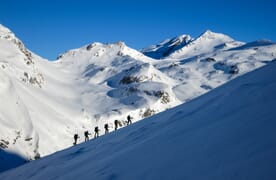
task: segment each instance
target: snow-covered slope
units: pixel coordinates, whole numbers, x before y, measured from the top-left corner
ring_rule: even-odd
[[[276,44],[259,41],[247,44],[234,41],[225,35],[209,32],[193,40],[188,36],[181,36],[167,43],[162,43],[166,46],[172,45],[168,57],[161,60],[156,60],[128,47],[122,42],[111,44],[94,43],[75,49],[70,50],[59,56],[58,61],[50,62],[29,51],[19,39],[7,28],[0,26],[0,97],[1,101],[0,108],[0,146],[3,150],[15,153],[27,159],[36,159],[73,145],[73,134],[78,133],[80,137],[79,142],[84,141],[83,132],[87,130],[92,132],[95,126],[99,126],[101,135],[104,134],[103,125],[108,123],[112,132],[115,118],[120,120],[123,127],[128,114],[134,117],[133,122],[163,111],[190,100],[203,94],[234,78],[265,65],[275,58]]]
[[[170,58],[173,59],[181,59],[199,56],[199,57],[207,53],[218,51],[222,49],[229,49],[227,48],[243,45],[244,43],[234,40],[228,36],[220,33],[216,33],[209,30],[207,30],[198,37],[194,39],[188,35],[184,35],[174,38],[165,40],[157,45],[153,45],[149,47],[142,49],[141,52],[148,56],[158,59]]]
[[[0,150],[0,157],[1,161],[0,166],[0,172],[2,172],[24,164],[27,162],[26,159],[23,158],[18,155],[19,154],[10,153],[1,149]]]
[[[44,81],[43,76],[38,70],[34,57],[37,57],[26,49],[21,41],[16,38],[13,33],[3,26],[0,26],[0,42],[1,46],[0,59],[0,95],[1,99],[0,112],[0,120],[1,126],[0,137],[0,144],[2,148],[10,147],[10,150],[15,151],[18,153],[22,153],[30,154],[30,156],[37,156],[38,143],[39,139],[38,135],[34,129],[34,125],[30,115],[30,109],[26,105],[26,96],[23,97],[19,95],[25,90],[18,87],[21,85],[25,86],[41,87]],[[24,144],[28,144],[28,146],[22,145]]]
[[[209,30],[207,30],[207,31],[200,35],[199,37],[192,41],[182,48],[169,55],[170,58],[182,58],[182,59],[191,57],[192,56],[200,56],[206,53],[213,52],[219,50],[228,46],[237,46],[242,44],[242,43],[234,41],[233,39],[226,35],[218,33],[215,33]]]
[[[187,179],[233,179],[237,180],[246,179],[257,180],[261,179],[272,180],[276,178],[275,168],[276,164],[276,136],[275,132],[276,124],[275,118],[276,94],[276,63],[275,61],[264,67],[232,81],[190,102],[148,118],[133,125],[95,140],[70,148],[4,173],[0,175],[0,180],[8,180],[19,179],[24,180],[65,179],[69,180],[80,179]]]

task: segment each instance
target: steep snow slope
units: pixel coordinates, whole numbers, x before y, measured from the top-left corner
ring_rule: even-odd
[[[92,131],[96,125],[101,129],[100,134],[104,134],[103,127],[105,123],[109,124],[111,132],[114,128],[113,124],[115,119],[121,120],[123,127],[128,114],[134,117],[133,121],[137,121],[190,100],[209,91],[230,80],[264,65],[275,59],[276,44],[262,41],[247,44],[234,42],[227,36],[215,33],[207,32],[203,36],[192,41],[185,40],[185,36],[181,36],[163,45],[174,44],[174,48],[170,49],[170,55],[179,54],[179,59],[165,58],[161,60],[152,59],[120,42],[112,44],[93,43],[76,49],[70,50],[59,56],[58,61],[50,62],[36,55],[27,49],[21,41],[7,28],[0,26],[0,43],[1,47],[0,56],[0,148],[15,153],[27,159],[36,159],[73,145],[73,134],[78,133],[80,137],[79,142],[84,141],[83,132],[87,130]],[[198,51],[191,50],[190,55],[185,54],[180,50],[189,46],[197,47]],[[205,48],[206,42],[210,42],[207,51]],[[213,46],[224,42],[218,48]],[[187,45],[180,43],[186,41]],[[4,164],[5,160],[0,162]]]
[[[95,140],[88,142],[27,164],[11,171],[0,174],[0,179],[5,180],[13,179],[30,180],[57,179],[125,179],[243,179],[263,179],[272,180],[276,178],[275,168],[276,164],[276,139],[275,132],[276,124],[275,120],[276,114],[275,110],[276,102],[276,63],[272,62],[267,66],[236,79],[190,102],[148,118],[133,125]]]
[[[1,161],[0,166],[0,172],[1,172],[11,169],[15,167],[17,167],[26,163],[26,160],[25,159],[21,157],[16,154],[10,153],[0,149],[0,157]]]
[[[15,150],[17,152],[30,154],[30,156],[37,156],[38,143],[39,139],[38,134],[34,130],[33,120],[31,119],[29,110],[25,103],[24,99],[20,96],[21,90],[19,91],[17,82],[19,81],[23,84],[27,84],[36,87],[40,87],[43,82],[43,76],[37,70],[36,64],[33,60],[33,54],[26,49],[21,41],[16,38],[8,29],[0,26],[0,42],[1,46],[0,59],[0,98],[1,96],[0,115],[1,129],[0,133],[1,137],[1,147],[9,146],[11,151]],[[26,146],[22,145],[24,144],[29,144]]]

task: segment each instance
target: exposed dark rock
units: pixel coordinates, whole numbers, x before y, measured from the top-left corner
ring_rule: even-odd
[[[10,142],[2,139],[0,141],[0,148],[4,149],[7,148],[8,148],[9,143]]]
[[[217,61],[213,58],[209,57],[205,59],[205,61],[210,62],[215,62]]]
[[[215,64],[214,63],[214,67],[217,71],[218,70],[224,71],[224,73],[233,74],[238,74],[239,72],[238,66],[236,65],[229,65],[223,62],[219,62]]]
[[[30,141],[34,138],[31,137],[27,137],[29,138],[25,138],[25,141]]]
[[[120,84],[130,84],[134,82],[140,82],[139,78],[130,76],[125,76],[125,78],[124,76],[122,80],[121,78]]]
[[[155,115],[155,110],[149,108],[143,113],[142,117],[145,118],[153,115],[154,113]]]

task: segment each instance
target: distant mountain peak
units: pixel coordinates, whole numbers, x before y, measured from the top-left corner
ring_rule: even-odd
[[[216,47],[223,47],[222,45],[227,43],[231,43],[235,40],[224,34],[214,32],[210,30],[207,30],[204,32],[196,38],[188,43],[188,44],[177,50],[171,53],[168,57],[174,59],[183,58],[183,59],[208,53],[213,52],[220,49]]]
[[[226,39],[228,41],[232,41],[234,40],[230,37],[226,35],[221,33],[217,33],[210,30],[207,30],[201,34],[197,39]]]
[[[189,35],[182,35],[175,37],[174,38],[165,40],[160,43],[156,45],[152,45],[147,48],[142,49],[141,52],[147,56],[157,59],[162,59],[167,57],[174,58],[182,57],[186,57],[187,55],[186,51],[192,52],[191,51],[191,47],[194,54],[200,53],[202,49],[205,49],[207,53],[207,51],[213,51],[214,47],[224,43],[233,42],[234,40],[230,37],[226,35],[219,33],[214,32],[210,30],[207,30],[201,34],[196,38],[194,39]],[[195,52],[198,51],[200,52]]]
[[[146,62],[152,60],[140,52],[127,46],[124,41],[117,41],[119,42],[109,43],[104,43],[96,42],[89,44],[86,45],[79,48],[69,50],[61,54],[57,57],[57,60],[67,59],[68,61],[68,58],[73,60],[74,59],[82,59],[82,61],[89,61],[93,58],[93,62],[105,57],[106,61],[112,61],[113,58],[117,58],[118,56],[122,57],[124,56],[130,58],[130,57],[134,59],[141,59],[141,58]]]
[[[165,57],[169,55],[173,52],[185,46],[194,39],[189,35],[183,34],[184,35],[177,36],[171,39],[167,39],[156,45],[152,45],[148,47],[141,50],[141,52],[148,56],[156,59],[160,59]]]
[[[176,37],[172,39],[168,42],[169,46],[178,46],[182,45],[184,46],[189,43],[192,39],[193,38],[189,35],[183,34],[185,35],[181,35]]]
[[[216,34],[218,33],[211,31],[213,30],[208,29],[206,30],[201,34]]]

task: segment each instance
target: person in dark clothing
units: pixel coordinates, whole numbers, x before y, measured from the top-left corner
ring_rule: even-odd
[[[95,134],[94,133],[94,138],[100,137],[99,136],[99,129],[97,125],[94,130]]]
[[[114,122],[115,128],[116,131],[118,128],[119,121],[117,120],[115,120]]]
[[[127,125],[132,124],[132,121],[130,120],[134,119],[129,115],[127,117]]]
[[[79,138],[78,134],[74,134],[74,143],[72,144],[76,145],[77,143],[77,139]]]
[[[85,131],[84,134],[85,138],[85,142],[89,140],[89,135],[92,135],[87,131]]]
[[[107,122],[104,126],[105,132],[106,135],[109,131],[109,127]]]

